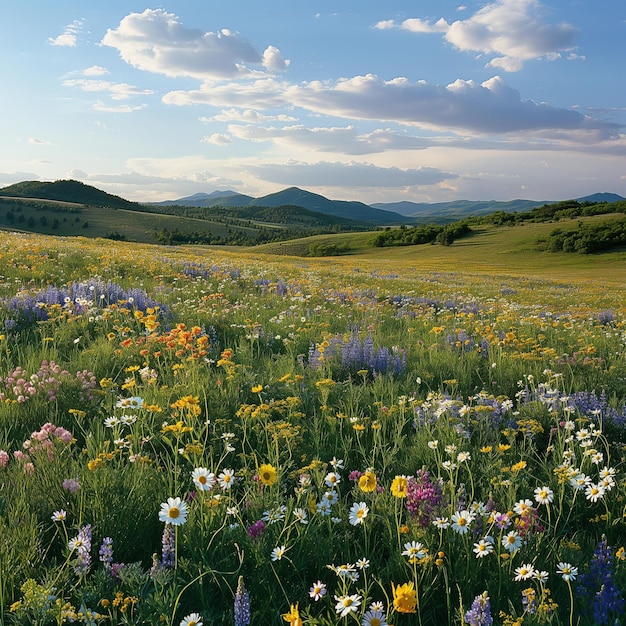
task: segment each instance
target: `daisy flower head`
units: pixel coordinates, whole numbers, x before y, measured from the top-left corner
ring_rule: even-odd
[[[223,490],[227,490],[231,489],[235,482],[235,471],[232,469],[225,469],[218,475],[217,479],[220,486]]]
[[[338,502],[339,497],[337,491],[333,490],[328,490],[323,494],[322,499],[328,506],[332,506]]]
[[[61,522],[65,520],[67,516],[67,514],[65,510],[64,509],[60,509],[60,510],[53,512],[52,517],[51,515],[51,520],[55,522]]]
[[[337,459],[336,457],[332,457],[334,458],[329,462],[335,471],[339,469],[343,469],[344,467],[344,460],[342,459]]]
[[[192,475],[192,479],[196,488],[200,491],[210,491],[215,484],[215,475],[206,468],[202,467],[198,467],[193,470]]]
[[[470,525],[474,519],[474,515],[468,510],[462,510],[464,511],[457,512],[452,515],[452,529],[459,534],[464,534],[468,532]]]
[[[313,583],[309,591],[309,595],[314,601],[318,601],[327,594],[326,584],[318,580],[317,582]]]
[[[355,526],[362,523],[368,515],[369,509],[365,502],[358,502],[353,504],[349,512],[349,521],[351,525]]]
[[[182,619],[179,626],[203,626],[202,617],[198,613],[191,613]]]
[[[494,551],[493,539],[487,535],[476,543],[475,542],[473,550],[476,555],[476,558],[482,558]]]
[[[558,574],[561,574],[562,578],[567,582],[574,581],[578,574],[578,568],[573,566],[569,563],[565,562],[559,562],[556,570]]]
[[[590,501],[595,503],[604,496],[606,490],[602,483],[595,484],[591,483],[585,488],[585,493],[586,499]]]
[[[286,552],[286,546],[285,547],[284,545],[273,548],[270,555],[272,561],[277,561],[282,559]]]
[[[299,522],[304,525],[308,524],[308,518],[307,520],[308,515],[307,511],[303,508],[294,508],[293,513],[295,519]]]
[[[187,504],[178,497],[174,498],[168,498],[166,502],[161,504],[161,508],[159,512],[159,520],[165,523],[177,526],[185,523],[187,518],[188,511]]]
[[[514,506],[514,512],[518,515],[523,515],[527,514],[531,512],[533,508],[533,502],[528,499],[523,500],[519,500]]]
[[[349,595],[335,596],[336,603],[335,608],[336,611],[339,616],[344,617],[351,613],[356,612],[361,603],[361,597],[357,594],[353,594]]]
[[[514,572],[516,575],[514,579],[516,581],[526,580],[534,577],[536,570],[532,564],[524,564],[516,568],[515,568]]]
[[[466,462],[470,460],[471,460],[471,456],[469,452],[460,452],[457,456],[457,462],[460,463]]]
[[[412,541],[404,544],[404,550],[401,555],[408,557],[409,563],[413,564],[420,560],[426,556],[426,551],[422,543],[416,541]]]
[[[517,551],[521,547],[522,543],[522,539],[517,531],[511,531],[502,538],[502,545],[508,552],[513,553]]]
[[[333,488],[341,482],[341,476],[336,472],[330,472],[325,475],[324,481],[327,487]]]
[[[534,492],[535,500],[538,504],[543,505],[547,505],[553,502],[554,498],[554,493],[550,488],[546,486],[537,487]]]
[[[427,443],[428,447],[433,450],[436,450],[438,446],[438,440],[432,440]]]
[[[444,530],[448,528],[450,526],[450,522],[448,518],[446,517],[438,517],[432,521],[433,525],[440,530]]]
[[[357,559],[356,564],[355,564],[357,568],[361,570],[369,568],[370,564],[370,560],[366,558],[362,558],[358,560]]]
[[[276,482],[277,478],[277,469],[273,465],[265,463],[260,466],[258,472],[258,477],[261,483],[265,486],[270,487]]]
[[[363,616],[362,622],[362,626],[389,626],[384,613],[381,609],[374,609],[370,608]]]

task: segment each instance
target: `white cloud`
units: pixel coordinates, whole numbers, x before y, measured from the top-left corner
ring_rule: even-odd
[[[91,79],[68,79],[63,81],[62,85],[68,87],[76,87],[87,92],[107,92],[112,100],[124,100],[139,95],[150,95],[154,93],[152,90],[142,89],[132,85],[124,83],[115,83],[107,81]]]
[[[92,66],[82,71],[83,76],[100,76],[109,74],[109,70],[107,68],[99,66]]]
[[[140,69],[172,77],[187,76],[204,80],[251,76],[264,73],[261,67],[273,72],[287,68],[288,61],[284,60],[276,47],[268,46],[262,55],[238,34],[226,29],[215,32],[204,32],[198,29],[188,29],[182,24],[177,16],[162,9],[147,9],[142,13],[132,13],[123,18],[117,28],[108,30],[102,40],[102,44],[116,48],[124,61]],[[256,66],[260,69],[251,69]]]
[[[28,143],[32,145],[51,145],[50,141],[35,137],[32,137],[28,139]]]
[[[403,21],[400,26],[402,29],[419,33],[445,33],[449,28],[449,24],[442,18],[436,22],[432,23],[416,18],[410,18]]]
[[[593,133],[596,140],[615,138],[620,130],[619,125],[596,120],[573,110],[553,107],[548,104],[522,100],[519,92],[508,86],[502,78],[497,76],[481,83],[459,79],[446,86],[432,85],[424,81],[412,82],[402,77],[385,81],[373,74],[338,80],[334,83],[316,81],[300,84],[290,84],[270,79],[214,85],[203,85],[199,90],[170,92],[162,98],[165,103],[178,105],[203,104],[214,106],[252,106],[258,109],[270,109],[287,106],[297,106],[319,114],[355,119],[389,121],[450,132],[455,131],[478,135],[527,133],[531,131],[560,130]]]
[[[315,163],[290,161],[286,163],[268,163],[248,166],[248,171],[265,180],[280,184],[313,187],[318,187],[321,180],[327,187],[348,187],[401,188],[409,186],[435,185],[449,179],[457,178],[456,174],[429,167],[408,169],[403,169],[396,167],[382,167],[370,163],[352,162],[347,163],[322,161]]]
[[[491,56],[487,65],[510,72],[519,71],[527,61],[540,59],[553,60],[560,58],[563,53],[571,53],[575,48],[575,40],[579,31],[577,27],[565,22],[549,23],[548,8],[538,0],[497,0],[484,6],[467,19],[454,21],[450,25],[442,18],[433,23],[419,18],[409,18],[397,25],[393,20],[382,21],[377,24],[377,28],[388,28],[397,27],[417,33],[443,33],[446,40],[461,51],[474,52]]]
[[[74,21],[65,28],[64,32],[56,37],[47,38],[50,45],[64,47],[76,47],[79,36],[82,32],[84,27],[84,20],[80,19]]]
[[[394,20],[381,20],[374,25],[374,28],[381,30],[386,30],[395,28],[396,25]]]
[[[424,149],[433,143],[425,138],[398,133],[388,129],[378,129],[370,133],[359,134],[355,126],[339,127],[319,127],[311,128],[303,125],[287,126],[281,128],[247,125],[237,125],[233,124],[228,127],[230,134],[239,139],[258,142],[269,142],[293,148],[340,154],[359,155],[378,153],[393,150],[409,150]]]
[[[89,176],[84,170],[76,169],[72,169],[72,170],[68,172],[67,176],[71,179],[78,180],[85,180],[89,178]]]
[[[145,109],[148,105],[146,103],[132,106],[127,104],[121,105],[108,105],[100,101],[93,103],[92,107],[95,111],[110,113],[131,113]]]
[[[297,121],[295,117],[283,114],[277,115],[267,115],[263,114],[258,111],[250,109],[243,110],[232,108],[223,110],[219,114],[209,117],[203,116],[198,119],[204,123],[210,123],[215,121],[222,122],[235,122],[262,123],[271,121],[290,122]]]
[[[224,146],[230,144],[232,140],[231,136],[221,133],[215,133],[211,135],[203,138],[202,141],[205,143],[207,143],[220,146]]]

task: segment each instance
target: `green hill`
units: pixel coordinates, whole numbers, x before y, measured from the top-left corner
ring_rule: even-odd
[[[74,203],[94,207],[119,209],[140,210],[141,204],[129,201],[117,196],[109,194],[92,186],[73,180],[59,180],[54,182],[26,181],[11,185],[0,189],[0,196],[51,200]]]

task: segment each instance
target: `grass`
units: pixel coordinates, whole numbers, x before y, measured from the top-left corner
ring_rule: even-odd
[[[540,252],[533,247],[544,225],[527,225],[508,229],[483,229],[449,247],[367,248],[367,234],[340,237],[353,251],[341,257],[313,258],[267,254],[268,248],[171,247],[8,233],[0,244],[0,624],[249,624],[476,624],[480,610],[491,613],[496,624],[612,625],[623,612],[626,593],[625,521],[626,375],[623,252],[591,257]]]

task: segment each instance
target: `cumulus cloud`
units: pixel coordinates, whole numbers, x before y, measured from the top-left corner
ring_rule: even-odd
[[[350,155],[360,155],[384,152],[390,150],[406,150],[425,149],[433,143],[425,138],[403,134],[387,129],[378,129],[370,133],[359,134],[355,126],[339,127],[316,127],[312,128],[301,125],[278,127],[271,127],[248,125],[240,125],[230,124],[228,129],[232,136],[244,140],[260,142],[271,142],[293,148],[345,154]]]
[[[50,141],[35,137],[31,137],[28,139],[28,143],[32,145],[51,145]]]
[[[215,133],[211,135],[205,137],[201,140],[205,143],[221,146],[229,145],[232,141],[232,137],[226,134],[220,133]]]
[[[268,46],[263,54],[237,34],[225,28],[216,32],[204,32],[198,29],[187,29],[176,15],[161,9],[147,9],[142,13],[132,13],[123,18],[117,28],[107,30],[101,44],[117,49],[124,61],[139,69],[172,77],[187,76],[204,80],[242,77],[284,70],[289,63],[274,46]]]
[[[76,47],[80,35],[83,31],[84,25],[84,20],[78,19],[69,24],[59,36],[47,38],[50,45],[64,47]]]
[[[319,185],[320,181],[324,181],[324,186],[350,187],[401,188],[409,186],[436,185],[446,180],[457,178],[456,174],[429,167],[423,167],[411,169],[403,169],[395,167],[381,167],[370,163],[354,162],[343,163],[322,161],[315,163],[310,163],[295,161],[290,161],[286,163],[268,163],[249,166],[249,171],[262,179],[280,184],[315,187]]]
[[[595,140],[613,138],[619,133],[620,125],[599,121],[574,110],[553,107],[548,104],[521,99],[519,92],[507,85],[501,77],[496,76],[481,83],[459,79],[446,86],[432,85],[424,81],[412,82],[402,77],[386,81],[373,74],[339,80],[333,83],[317,81],[299,84],[290,84],[270,79],[214,85],[203,85],[198,90],[170,92],[163,97],[164,102],[177,105],[204,104],[221,107],[230,106],[252,106],[258,109],[269,109],[288,106],[297,106],[319,114],[355,119],[389,121],[445,131],[458,131],[479,135],[519,133],[548,130],[593,133]]]
[[[446,40],[459,50],[487,55],[491,57],[487,65],[509,72],[519,71],[526,61],[540,59],[554,60],[575,49],[575,40],[579,31],[577,27],[565,22],[553,23],[549,21],[548,8],[538,0],[497,0],[484,6],[467,19],[454,21],[450,25],[442,18],[435,22],[431,22],[418,18],[409,18],[400,23],[389,20],[377,23],[378,28],[399,28],[418,33],[443,33]]]

